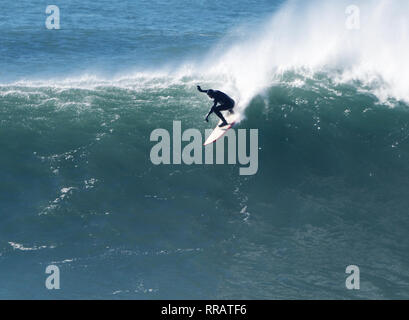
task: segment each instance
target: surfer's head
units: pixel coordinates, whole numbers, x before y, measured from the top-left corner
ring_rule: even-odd
[[[210,89],[208,91],[207,89],[207,94],[210,98],[214,98],[214,90]]]

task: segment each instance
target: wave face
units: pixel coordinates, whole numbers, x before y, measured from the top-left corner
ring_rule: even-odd
[[[254,2],[253,6],[239,1],[211,4],[232,11],[239,20],[220,20],[202,5],[198,26],[209,18],[208,29],[210,36],[197,33],[204,27],[192,26],[192,17],[199,16],[197,9],[171,2],[162,9],[141,1],[141,11],[156,10],[148,29],[136,26],[118,36],[107,29],[103,37],[111,46],[109,50],[91,45],[89,24],[78,34],[78,30],[62,30],[61,43],[68,46],[73,35],[96,51],[71,51],[73,57],[60,56],[58,52],[38,53],[31,47],[20,52],[21,67],[10,59],[9,75],[3,75],[0,87],[0,212],[0,298],[56,298],[43,288],[45,267],[53,263],[60,267],[62,288],[58,298],[200,298],[229,299],[408,298],[408,269],[409,141],[409,112],[404,84],[407,76],[405,14],[409,11],[407,2],[364,1],[359,4],[361,15],[360,30],[345,29],[345,8],[350,3],[317,1],[301,2]],[[181,120],[183,129],[196,128],[202,132],[211,126],[201,121],[211,102],[194,88],[197,83],[225,90],[238,100],[243,119],[238,128],[259,128],[259,170],[256,176],[240,176],[236,165],[193,166],[183,165],[154,166],[148,157],[153,144],[149,140],[150,133],[157,128],[172,129],[172,120]],[[345,267],[353,264],[361,267],[361,290],[352,292],[345,289]],[[42,55],[60,57],[68,65],[38,71]],[[102,11],[85,1],[84,7],[69,18],[75,22],[88,10]],[[176,7],[185,13],[173,16],[176,29],[164,29],[171,24],[164,17]],[[6,20],[2,37],[11,37],[12,32],[20,34],[17,26]],[[116,25],[101,14],[98,27]],[[130,45],[132,37],[138,37],[141,50]],[[122,51],[114,52],[118,39],[124,39]],[[83,58],[89,59],[91,67],[83,69]],[[76,1],[67,1],[67,8],[74,8]],[[137,12],[129,2],[128,12]],[[12,55],[11,49],[6,47],[5,56]]]

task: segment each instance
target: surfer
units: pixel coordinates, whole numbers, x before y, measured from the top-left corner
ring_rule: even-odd
[[[198,91],[205,93],[212,99],[214,100],[214,104],[207,115],[205,119],[205,121],[209,122],[208,117],[214,112],[222,121],[222,122],[219,126],[219,127],[223,127],[229,124],[226,121],[221,112],[227,110],[231,113],[233,113],[233,109],[235,105],[235,101],[226,94],[218,90],[211,90],[213,89],[206,90],[202,90],[200,86],[197,86]]]

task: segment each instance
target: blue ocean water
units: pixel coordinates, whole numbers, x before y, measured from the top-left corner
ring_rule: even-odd
[[[0,298],[59,299],[409,299],[409,239],[409,142],[408,45],[407,2],[357,1],[361,16],[359,29],[347,29],[345,10],[349,1],[211,1],[76,0],[52,1],[60,10],[60,30],[48,30],[45,25],[47,1],[2,1],[0,8],[0,281]],[[148,137],[156,128],[172,129],[172,120],[181,120],[183,128],[198,128],[201,132],[216,125],[215,116],[209,125],[202,121],[212,102],[196,91],[196,84],[225,90],[240,103],[238,108],[243,118],[237,128],[259,130],[259,170],[255,176],[239,176],[238,165],[153,165],[149,157],[153,144]],[[356,264],[361,270],[360,290],[345,289],[345,267]],[[59,266],[61,290],[47,290],[45,283],[49,264]]]

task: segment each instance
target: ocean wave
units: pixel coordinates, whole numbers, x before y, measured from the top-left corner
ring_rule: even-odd
[[[192,87],[198,82],[227,91],[240,102],[241,107],[245,108],[254,96],[275,83],[282,81],[284,73],[294,71],[307,77],[323,72],[330,76],[336,83],[353,83],[357,82],[383,102],[391,98],[408,102],[409,63],[407,58],[409,51],[409,44],[406,40],[409,33],[409,26],[406,21],[409,5],[408,1],[378,1],[372,0],[360,1],[357,6],[360,13],[360,25],[358,30],[351,30],[346,27],[347,14],[346,9],[350,5],[349,1],[330,2],[321,0],[307,1],[289,0],[266,21],[257,27],[246,30],[240,29],[240,38],[233,41],[227,36],[208,52],[207,57],[201,61],[192,59],[172,68],[168,67],[159,67],[155,70],[134,70],[130,67],[129,72],[109,77],[88,74],[39,80],[20,80],[11,84],[0,84],[1,95],[13,94],[13,87],[49,87],[59,89],[76,88],[102,90],[106,87],[118,87],[135,91],[158,90],[180,85]]]

